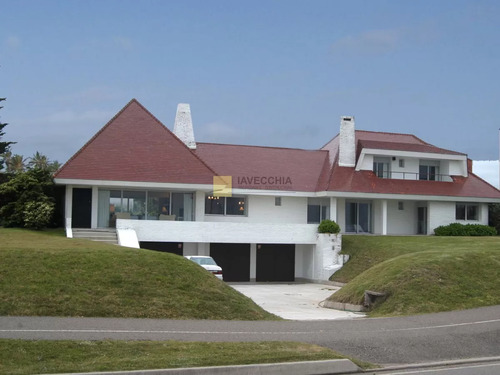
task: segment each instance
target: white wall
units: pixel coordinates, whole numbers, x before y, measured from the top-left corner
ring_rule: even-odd
[[[241,223],[199,222],[143,220],[117,220],[117,229],[135,229],[139,241],[182,242],[209,243],[215,242],[228,243],[265,243],[288,244],[316,244],[317,224],[288,224],[266,223]]]
[[[471,220],[456,220],[456,202],[428,202],[429,218],[429,224],[428,228],[430,232],[430,234],[434,233],[435,228],[442,225],[446,225],[457,222],[464,224],[479,224],[488,225],[488,208],[487,204],[478,204],[479,208],[479,215],[478,220],[473,221]]]
[[[247,196],[247,216],[204,215],[204,220],[208,222],[223,222],[268,223],[284,223],[307,224],[307,197],[281,197],[281,206],[275,206],[275,196]]]
[[[417,225],[417,215],[416,202],[412,201],[402,201],[404,209],[399,211],[399,200],[388,200],[388,219],[387,234],[392,235],[402,235],[415,234]]]

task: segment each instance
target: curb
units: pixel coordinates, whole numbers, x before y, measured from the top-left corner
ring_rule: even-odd
[[[375,374],[393,371],[411,369],[427,368],[429,367],[450,366],[479,363],[498,362],[500,361],[500,355],[495,357],[484,357],[464,359],[453,360],[449,360],[436,362],[429,362],[401,365],[389,366],[377,369],[362,370],[363,373],[371,373]]]
[[[360,368],[348,359],[341,359],[337,360],[312,361],[300,362],[294,362],[246,365],[185,368],[148,370],[101,372],[73,373],[71,375],[171,375],[175,374],[184,375],[223,375],[227,374],[250,375],[274,374],[278,375],[297,375],[308,374],[312,375],[331,374],[339,374],[360,373]],[[68,375],[70,374],[57,374],[60,375]]]

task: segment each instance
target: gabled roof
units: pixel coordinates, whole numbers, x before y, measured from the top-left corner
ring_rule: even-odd
[[[406,143],[391,142],[385,141],[379,141],[359,139],[358,144],[358,148],[361,149],[365,148],[366,149],[389,150],[406,151],[412,152],[431,153],[440,154],[457,155],[461,155],[465,156],[465,154],[436,147],[432,145],[428,144]]]
[[[133,99],[91,139],[56,173],[55,178],[60,179],[75,179],[144,182],[177,183],[196,184],[212,184],[215,172],[201,160],[170,131],[135,99]]]
[[[232,176],[232,188],[271,190],[302,191],[316,191],[317,185],[324,168],[325,163],[328,159],[328,152],[319,150],[308,150],[272,147],[250,146],[207,143],[197,143],[196,154],[215,170],[220,176]]]

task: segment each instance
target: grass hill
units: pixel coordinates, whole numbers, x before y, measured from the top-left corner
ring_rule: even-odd
[[[380,316],[403,315],[453,310],[500,304],[500,237],[411,237],[343,236],[343,252],[351,255],[351,260],[331,279],[349,283],[331,297],[332,301],[362,304],[365,290],[371,290],[388,293],[386,300],[373,306],[370,316]]]
[[[276,320],[275,316],[266,312],[249,299],[225,284],[197,265],[177,255],[146,250],[125,248],[91,241],[65,238],[61,232],[37,232],[18,229],[0,229],[0,315],[112,317],[166,318],[177,319]]]

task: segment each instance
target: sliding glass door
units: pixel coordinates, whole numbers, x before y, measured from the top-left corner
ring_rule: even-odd
[[[349,202],[349,200],[346,204],[346,208],[345,212],[346,218],[346,232],[355,233],[372,233],[372,207],[371,202]]]

